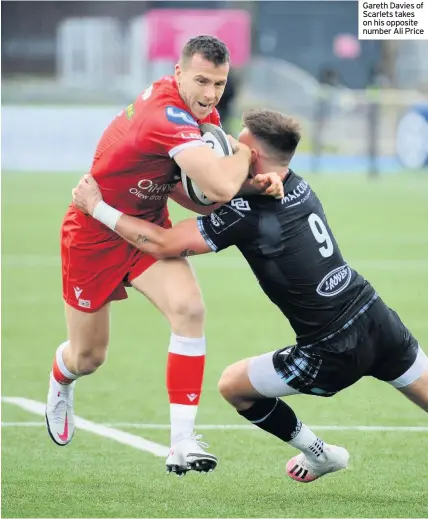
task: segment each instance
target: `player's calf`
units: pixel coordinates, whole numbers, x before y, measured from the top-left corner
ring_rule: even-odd
[[[219,389],[223,397],[236,408],[240,415],[258,427],[301,451],[302,452],[287,464],[287,472],[290,476],[299,481],[311,481],[327,473],[346,467],[349,456],[346,450],[340,447],[328,446],[304,424],[297,417],[293,410],[282,400],[278,396],[298,393],[294,389],[286,385],[274,368],[272,358],[273,352],[261,356],[244,360],[228,367],[224,372],[219,382]],[[290,465],[294,459],[294,465]]]
[[[89,375],[95,372],[106,360],[106,348],[94,349],[93,350],[79,351],[69,351],[67,355],[64,355],[64,359],[73,372],[78,377]]]

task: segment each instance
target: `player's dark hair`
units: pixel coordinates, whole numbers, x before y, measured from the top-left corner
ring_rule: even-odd
[[[260,140],[270,153],[274,153],[277,158],[283,162],[288,163],[293,156],[301,137],[301,132],[300,125],[293,119],[277,111],[265,109],[261,110],[255,109],[251,109],[244,114],[243,119],[243,124],[256,138]]]
[[[199,35],[189,40],[184,47],[181,54],[181,58],[184,62],[190,59],[196,54],[200,54],[207,60],[218,66],[230,62],[230,55],[228,49],[224,43],[216,37],[208,35]]]

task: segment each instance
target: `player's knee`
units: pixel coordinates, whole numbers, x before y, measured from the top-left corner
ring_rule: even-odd
[[[218,389],[223,398],[231,404],[234,405],[241,400],[240,396],[239,385],[239,371],[236,364],[227,367],[223,372],[218,382]]]
[[[170,319],[172,323],[179,323],[188,322],[203,323],[205,318],[205,307],[200,294],[192,294],[187,296],[185,294],[183,297],[179,298],[171,304]]]
[[[239,361],[227,367],[223,372],[218,383],[218,389],[223,398],[227,401],[239,411],[249,408],[260,395],[253,386],[249,378],[248,372],[250,359],[247,358]]]

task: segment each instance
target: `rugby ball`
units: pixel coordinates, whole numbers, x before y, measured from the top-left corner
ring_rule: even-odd
[[[221,128],[213,124],[208,123],[200,125],[200,129],[202,136],[202,140],[211,146],[218,156],[222,157],[226,156],[233,155],[233,151],[226,134]],[[207,198],[191,178],[187,176],[185,172],[181,169],[181,179],[184,190],[190,199],[197,204],[207,206],[216,203]]]

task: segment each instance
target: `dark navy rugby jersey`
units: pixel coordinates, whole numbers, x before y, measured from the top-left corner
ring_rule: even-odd
[[[348,308],[355,308],[355,301],[368,283],[346,263],[330,228],[320,201],[307,182],[290,170],[284,182],[284,198],[279,200],[266,196],[237,197],[207,216],[198,216],[198,227],[207,244],[217,252],[234,245],[241,251],[258,280],[263,291],[288,319],[299,340],[312,339],[323,336],[346,322]],[[358,303],[364,304],[374,291],[364,290],[364,297]]]

